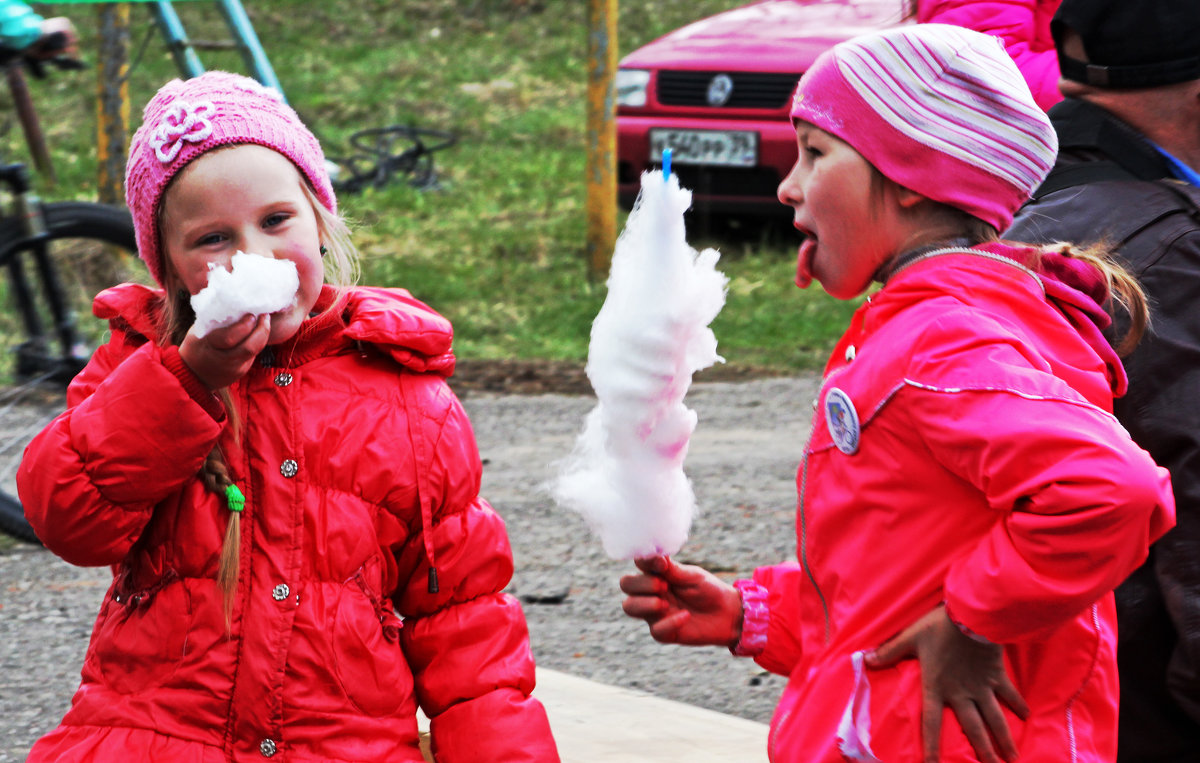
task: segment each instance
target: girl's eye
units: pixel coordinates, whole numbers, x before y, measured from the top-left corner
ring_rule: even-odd
[[[196,241],[196,246],[207,246],[220,243],[223,241],[223,237],[219,234],[214,233],[208,234],[201,237]]]
[[[822,151],[816,147],[809,145],[804,146],[804,151],[810,158],[817,158],[822,156]]]
[[[273,227],[286,221],[288,216],[283,213],[276,213],[268,216],[263,223],[264,227]]]

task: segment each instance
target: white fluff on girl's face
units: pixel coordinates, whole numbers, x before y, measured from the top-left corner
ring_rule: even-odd
[[[232,270],[227,270],[214,263],[209,263],[208,285],[189,299],[196,317],[191,332],[202,338],[213,330],[231,325],[246,315],[270,314],[284,310],[295,301],[299,284],[298,272],[294,263],[287,260],[276,260],[238,250],[230,260]]]
[[[606,553],[617,560],[676,553],[685,543],[697,505],[682,466],[698,416],[682,403],[693,373],[722,360],[716,351],[717,341],[708,326],[724,305],[727,278],[714,268],[720,255],[712,248],[698,254],[686,241],[683,216],[691,201],[691,192],[679,187],[677,178],[656,171],[642,174],[642,192],[615,247],[608,282],[608,295],[592,326],[587,373],[599,401],[590,415],[571,455],[559,464],[562,473],[549,486],[559,503],[581,513],[601,538]]]
[[[320,225],[302,176],[290,160],[270,148],[248,144],[216,149],[197,158],[175,176],[163,196],[160,237],[171,288],[182,288],[193,296],[208,287],[213,268],[227,271],[236,252],[253,252],[266,259],[293,263],[298,279],[298,288],[293,287],[295,299],[271,314],[269,344],[278,344],[293,337],[312,311],[320,295],[324,280]]]

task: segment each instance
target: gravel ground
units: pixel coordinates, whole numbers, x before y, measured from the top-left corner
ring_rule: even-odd
[[[523,602],[538,664],[574,675],[764,722],[768,720],[785,680],[762,671],[750,660],[732,658],[725,649],[663,646],[651,640],[644,625],[621,614],[618,580],[633,565],[609,560],[580,518],[557,507],[540,486],[553,475],[552,463],[570,449],[595,398],[560,394],[518,395],[466,391],[463,399],[473,422],[485,466],[483,493],[507,521],[517,569],[511,589]],[[686,464],[701,508],[690,538],[678,559],[699,564],[729,579],[747,576],[757,565],[794,558],[794,474],[806,435],[819,379],[809,376],[738,382],[698,382],[687,399],[701,419]],[[96,611],[109,582],[108,570],[72,568],[42,549],[0,541],[0,762],[23,760],[33,740],[56,724],[70,704]]]

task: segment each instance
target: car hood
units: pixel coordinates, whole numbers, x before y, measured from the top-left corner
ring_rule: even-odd
[[[619,64],[624,68],[753,71],[798,73],[804,71],[819,54],[838,42],[866,32],[897,25],[902,22],[904,13],[902,0],[764,0],[706,18],[679,29],[629,54]]]

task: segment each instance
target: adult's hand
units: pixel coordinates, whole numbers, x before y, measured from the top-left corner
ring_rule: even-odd
[[[943,707],[950,706],[981,761],[988,763],[1017,760],[1018,752],[1000,704],[1008,706],[1018,718],[1025,720],[1030,711],[1005,670],[1002,646],[978,641],[964,634],[950,619],[943,606],[939,606],[865,657],[869,668],[888,668],[905,659],[914,657],[919,660],[923,692],[922,731],[925,763],[935,763],[939,760]]]
[[[734,647],[740,639],[743,618],[741,596],[735,588],[698,566],[677,564],[664,555],[634,560],[640,574],[622,576],[619,587],[627,596],[622,605],[626,615],[646,620],[652,637],[659,642],[690,645],[710,645]]]
[[[58,57],[74,58],[78,56],[78,38],[75,28],[70,20],[65,17],[52,17],[44,20],[41,25],[41,37],[27,49],[27,55],[35,59],[46,59]]]
[[[214,330],[200,338],[189,332],[180,346],[180,355],[184,362],[210,389],[215,390],[229,386],[245,375],[258,355],[265,347],[270,335],[270,315],[247,315],[232,325]]]

